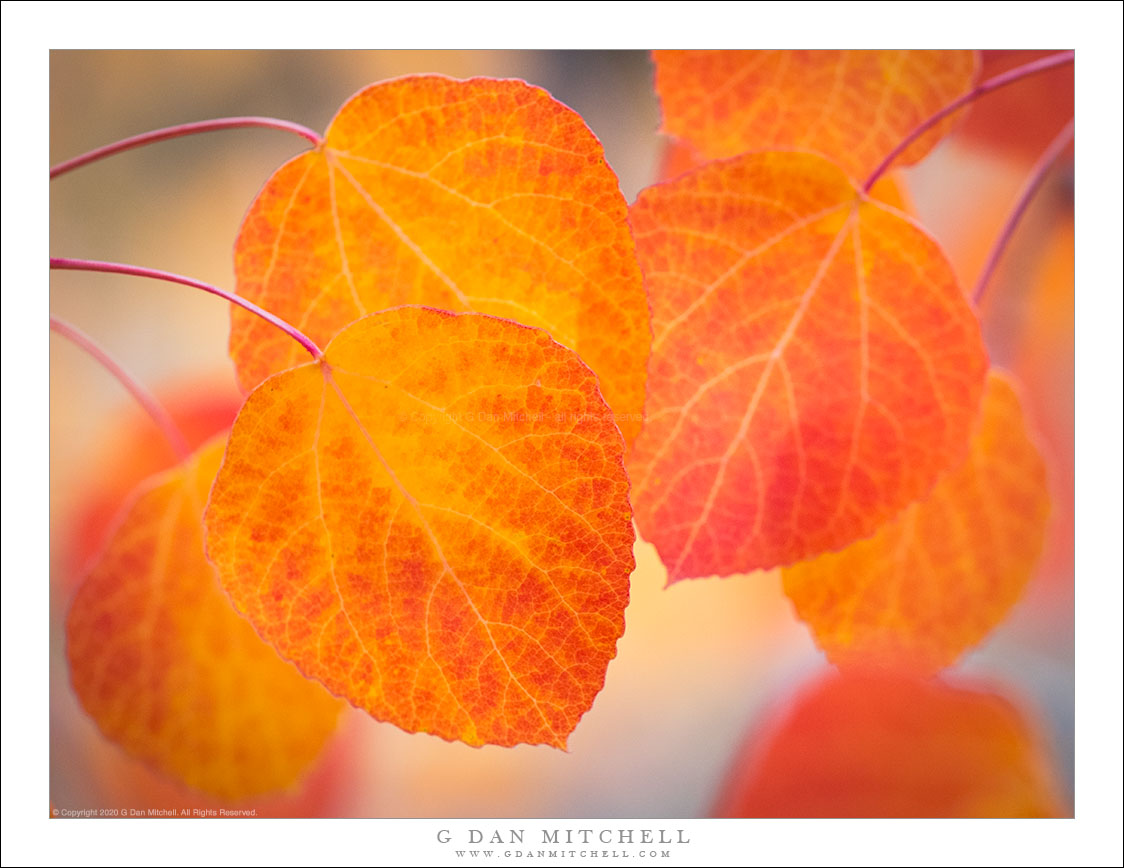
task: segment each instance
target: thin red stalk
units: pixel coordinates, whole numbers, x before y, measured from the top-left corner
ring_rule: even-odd
[[[1007,219],[991,251],[978,279],[972,294],[973,303],[978,305],[991,278],[1020,220],[1027,209],[1034,195],[1045,179],[1051,166],[1064,151],[1074,137],[1074,122],[1072,118],[1052,141],[1034,165],[1020,193],[1015,205]]]
[[[259,307],[252,302],[226,290],[191,278],[160,270],[117,263],[89,260],[50,257],[50,269],[88,271],[114,273],[152,278],[181,284],[203,290],[218,296],[251,312],[278,328],[299,343],[318,361],[323,357],[323,353],[315,342],[296,328],[273,314]]]
[[[1050,55],[1020,66],[987,80],[943,108],[913,129],[883,160],[865,182],[862,189],[864,193],[869,192],[873,185],[898,157],[913,143],[949,115],[983,95],[1032,75],[1072,62],[1074,58],[1074,51],[1066,51]]]
[[[163,434],[181,461],[187,459],[191,451],[183,435],[170,415],[154,396],[126,371],[104,350],[91,338],[82,331],[51,315],[50,320],[50,329],[66,338],[93,357],[96,361],[119,381],[148,414]]]
[[[214,119],[182,124],[146,132],[103,146],[51,167],[50,179],[84,165],[120,152],[158,141],[204,132],[245,127],[261,127],[275,129],[294,133],[312,142],[314,146],[322,145],[322,138],[314,131],[298,123],[266,117],[245,116]]]

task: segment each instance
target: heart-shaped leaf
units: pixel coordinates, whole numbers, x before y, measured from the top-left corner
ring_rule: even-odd
[[[251,394],[239,416],[206,515],[208,549],[232,598],[270,642],[304,671],[381,720],[473,744],[544,743],[561,747],[600,689],[623,628],[634,539],[621,438],[589,368],[542,331],[492,317],[405,307],[367,316],[345,329],[327,346],[323,363],[306,364],[271,377]]]
[[[638,528],[659,550],[672,580],[716,574],[725,575],[797,562],[869,535],[964,459],[988,369],[978,323],[938,246],[909,220],[860,194],[837,166],[820,156],[788,152],[764,152],[715,163],[643,192],[631,211],[638,251],[651,301],[654,331],[645,427],[629,458]]]
[[[521,81],[415,76],[372,85],[348,100],[331,123],[320,147],[287,163],[272,176],[248,212],[236,243],[235,264],[238,292],[303,330],[321,345],[363,314],[413,302],[450,310],[484,312],[548,330],[554,339],[579,353],[600,377],[602,389],[629,443],[640,429],[650,332],[647,305],[627,223],[627,206],[601,147],[580,116],[542,91]],[[235,308],[230,343],[240,382],[247,389],[300,361],[300,348],[260,319]]]
[[[279,657],[232,607],[204,553],[201,520],[208,493],[222,457],[225,437],[203,446],[189,461],[150,480],[134,499],[94,567],[75,593],[67,621],[67,652],[74,691],[104,734],[130,753],[189,786],[228,799],[241,799],[292,787],[332,736],[342,704]]]

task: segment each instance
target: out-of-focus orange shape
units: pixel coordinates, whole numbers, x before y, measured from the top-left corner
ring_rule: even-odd
[[[1058,817],[1063,811],[1045,748],[1019,711],[1005,699],[983,687],[959,686],[892,673],[831,673],[809,685],[751,734],[735,763],[714,811],[718,817],[850,817]]]
[[[890,665],[929,674],[953,663],[960,654],[983,639],[1004,617],[1021,595],[1041,553],[1050,506],[1044,462],[1026,432],[1026,427],[1014,386],[1007,377],[992,372],[968,459],[961,466],[943,477],[925,500],[913,504],[869,539],[783,570],[784,586],[801,619],[808,623],[817,642],[834,664]]]
[[[663,110],[663,132],[689,141],[707,159],[720,159],[751,151],[788,148],[815,151],[837,162],[852,179],[861,182],[910,131],[953,100],[971,89],[977,65],[973,51],[655,51],[656,87]],[[946,122],[918,140],[897,161],[901,165],[918,162],[949,129]]]
[[[90,460],[100,468],[97,486],[92,487],[69,521],[62,554],[62,571],[66,589],[76,587],[93,558],[104,544],[113,521],[119,514],[130,492],[144,479],[177,463],[174,451],[147,415],[134,405],[129,405],[129,412],[121,416],[107,440],[112,446]],[[205,381],[158,394],[158,398],[173,419],[188,445],[195,449],[216,434],[230,430],[242,399],[234,386]]]
[[[520,81],[415,76],[372,85],[348,100],[328,127],[323,146],[290,161],[274,174],[251,207],[235,245],[237,292],[294,324],[322,345],[349,323],[367,313],[409,303],[491,314],[548,330],[553,338],[578,353],[595,371],[628,443],[640,429],[650,335],[647,304],[627,223],[627,206],[600,144],[579,116],[542,90]],[[241,384],[248,391],[269,375],[302,362],[300,346],[261,319],[234,308],[230,346]]]
[[[206,515],[208,550],[236,604],[286,658],[378,719],[472,744],[544,743],[561,747],[600,689],[624,625],[634,540],[621,438],[590,369],[545,332],[493,317],[404,307],[365,317],[341,332],[326,349],[324,366],[310,363],[272,377],[251,394],[239,416]]]
[[[241,799],[294,787],[334,731],[341,704],[277,655],[233,609],[203,551],[202,513],[223,453],[224,437],[200,449],[187,462],[149,481],[141,488],[98,561],[75,595],[67,619],[67,653],[74,690],[103,733],[131,754],[198,790],[228,799]]]
[[[1031,76],[988,94],[970,109],[965,120],[956,130],[957,138],[1016,159],[1029,165],[1035,161],[1074,114],[1074,64],[1070,63],[1043,73]],[[979,80],[984,81],[1017,67],[1056,53],[1050,50],[990,50],[981,52]]]
[[[342,723],[316,760],[293,788],[255,796],[248,802],[243,799],[225,799],[185,788],[182,782],[159,772],[125,754],[93,732],[84,739],[80,770],[93,779],[92,807],[118,808],[124,806],[142,811],[167,809],[199,811],[195,816],[217,816],[220,809],[253,810],[256,818],[328,818],[345,816],[349,809],[356,763],[361,761],[362,744],[356,737],[356,728]]]
[[[1063,582],[1062,589],[1072,594],[1072,571],[1074,563],[1074,470],[1075,448],[1074,434],[1075,334],[1074,285],[1075,239],[1073,211],[1067,211],[1041,243],[1042,258],[1024,305],[1025,314],[1014,350],[1012,368],[1027,385],[1027,412],[1043,435],[1046,452],[1051,459],[1051,492],[1055,510],[1043,570],[1053,585]]]
[[[858,194],[838,167],[817,155],[774,151],[719,162],[643,192],[632,209],[632,221],[652,308],[654,336],[645,427],[629,459],[639,532],[655,544],[668,568],[669,581],[790,564],[860,540],[931,488],[938,476],[964,460],[988,367],[977,320],[936,243],[905,218]]]

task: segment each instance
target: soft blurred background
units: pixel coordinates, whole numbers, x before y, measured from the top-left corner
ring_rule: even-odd
[[[353,710],[344,714],[339,737],[299,793],[261,802],[263,812],[312,816],[435,816],[686,817],[707,815],[747,730],[826,665],[783,595],[776,573],[684,582],[664,591],[666,576],[651,546],[639,543],[626,631],[602,692],[571,738],[568,754],[542,747],[476,749],[402,731]],[[523,78],[577,110],[601,140],[627,200],[658,178],[664,148],[650,62],[645,52],[54,51],[50,59],[50,163],[161,126],[228,115],[272,115],[322,130],[347,97],[373,81],[414,73]],[[1074,705],[1073,548],[1073,173],[1071,156],[1057,166],[1032,205],[985,298],[985,331],[994,361],[1022,378],[1026,408],[1050,465],[1055,508],[1050,539],[1037,576],[1012,616],[960,667],[992,683],[1022,708],[1046,744],[1068,809],[1072,810]],[[75,580],[120,499],[137,477],[171,460],[159,438],[117,383],[80,351],[51,337],[51,799],[56,806],[125,807],[213,804],[153,775],[104,739],[79,706],[68,683],[61,628]],[[169,270],[233,289],[232,246],[245,210],[272,171],[307,145],[295,136],[258,128],[190,136],[115,156],[50,182],[51,255],[117,261]],[[228,311],[223,301],[185,287],[119,276],[57,271],[51,275],[50,311],[88,332],[200,433],[223,424],[239,400],[226,350]],[[971,286],[1036,156],[1072,114],[1073,71],[1061,69],[983,99],[971,118],[922,165],[902,174],[917,215],[944,245],[965,286]],[[1030,57],[996,53],[985,55],[984,77]]]

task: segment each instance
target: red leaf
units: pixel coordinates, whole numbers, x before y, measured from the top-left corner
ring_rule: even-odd
[[[669,580],[741,572],[795,562],[861,539],[932,487],[939,475],[964,459],[988,368],[978,324],[937,245],[908,220],[859,194],[835,165],[815,155],[777,152],[748,155],[714,164],[643,192],[631,212],[638,252],[651,300],[654,332],[645,427],[629,459],[637,524],[668,564]]]
[[[978,688],[964,688],[887,673],[840,675],[832,673],[807,687],[747,741],[714,812],[720,817],[1051,817],[1062,813],[1056,787],[1043,747],[1018,710],[1000,696]]]

